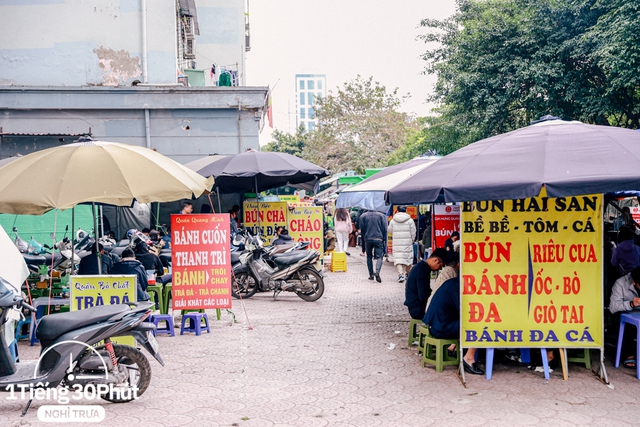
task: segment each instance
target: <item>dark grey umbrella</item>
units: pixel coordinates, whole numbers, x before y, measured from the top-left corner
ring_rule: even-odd
[[[258,192],[286,185],[301,184],[307,184],[311,189],[319,179],[330,174],[328,170],[297,157],[286,153],[249,151],[223,158],[196,170],[200,174],[206,177],[213,176],[215,180],[214,189],[218,189],[222,193],[238,193],[256,191],[256,186]]]
[[[640,189],[640,132],[616,127],[590,125],[579,122],[570,122],[559,120],[550,120],[476,142],[446,156],[386,193],[385,198],[391,204],[402,204],[433,201],[443,192],[445,202],[484,200],[517,199],[537,196],[542,187],[546,186],[548,197],[557,197]]]

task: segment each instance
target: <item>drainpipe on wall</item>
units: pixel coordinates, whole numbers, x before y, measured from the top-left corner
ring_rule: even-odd
[[[141,58],[142,65],[143,83],[148,83],[147,53],[147,9],[146,0],[141,0],[142,34],[142,60]]]
[[[239,130],[238,137],[238,153],[242,153],[244,151],[243,146],[244,146],[242,133],[241,124],[241,102],[239,99],[238,104],[238,132]]]
[[[147,4],[146,0],[141,0],[142,29],[142,69],[143,85],[148,83],[147,38]],[[145,122],[145,130],[146,148],[151,149],[150,121],[148,105],[145,104],[144,116]]]

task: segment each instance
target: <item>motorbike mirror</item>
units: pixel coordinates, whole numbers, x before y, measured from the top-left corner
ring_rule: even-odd
[[[17,232],[18,231],[17,227],[14,226],[12,230],[13,232]]]
[[[55,239],[55,235],[52,231],[52,233],[50,233],[50,237],[53,239]]]

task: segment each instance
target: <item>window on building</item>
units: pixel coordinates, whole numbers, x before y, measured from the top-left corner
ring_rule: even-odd
[[[304,80],[300,80],[299,83],[301,91],[302,90],[306,89],[305,88],[305,82]]]
[[[312,132],[315,128],[315,122],[308,122],[308,131]]]
[[[319,92],[315,95],[319,98],[323,97],[322,96],[322,93]]]
[[[317,88],[320,90],[322,90],[322,80],[318,80],[317,83]]]
[[[315,119],[315,109],[313,108],[309,108],[308,111],[308,118],[311,119]]]
[[[308,93],[308,105],[313,105],[315,102],[315,95],[312,93]]]
[[[305,108],[301,108],[299,114],[299,118],[301,119],[305,119],[306,108],[305,110]]]
[[[316,89],[314,87],[314,85],[315,81],[313,80],[309,80],[307,85],[307,89],[312,90]]]
[[[305,93],[300,93],[299,95],[300,101],[300,105],[305,105]]]

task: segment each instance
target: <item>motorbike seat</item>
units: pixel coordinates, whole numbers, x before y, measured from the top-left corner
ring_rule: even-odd
[[[231,263],[232,265],[237,263],[240,262],[240,258],[241,252],[235,251],[233,252],[231,252]]]
[[[274,246],[272,254],[279,254],[284,253],[291,249],[297,245],[297,243],[293,242],[295,243],[289,243],[277,245]]]
[[[22,254],[25,261],[28,265],[40,265],[47,264],[47,261],[45,257],[41,255],[34,255]]]
[[[307,251],[295,251],[287,253],[273,255],[272,259],[278,266],[282,267],[294,264],[310,256],[311,252]]]
[[[41,318],[36,330],[36,336],[44,346],[46,342],[50,342],[67,332],[86,326],[106,321],[113,316],[130,310],[130,306],[126,304],[117,304],[113,305],[108,305],[92,307],[82,310],[64,313],[59,313],[45,316]]]
[[[43,257],[45,258],[46,262],[47,265],[51,265],[53,259],[53,263],[56,265],[63,255],[58,252],[54,253],[44,254]]]

